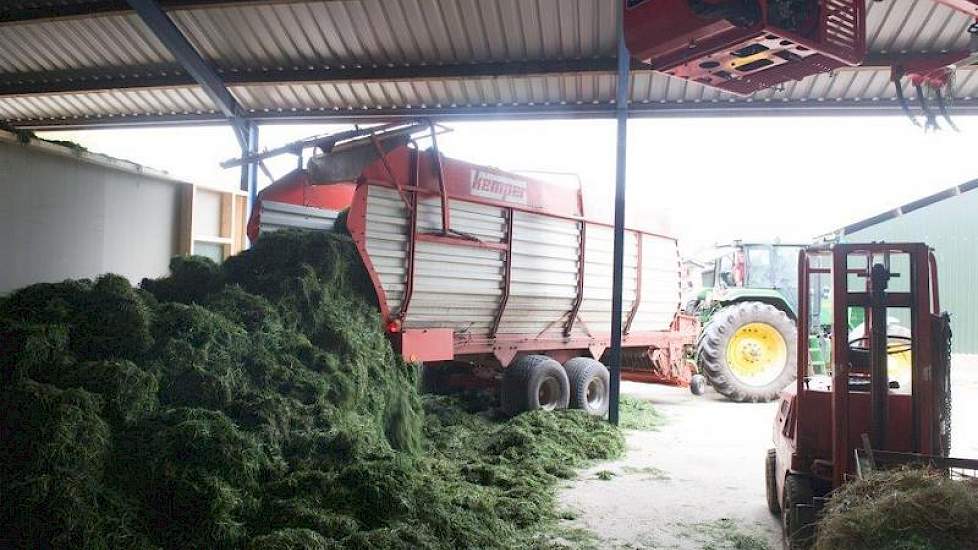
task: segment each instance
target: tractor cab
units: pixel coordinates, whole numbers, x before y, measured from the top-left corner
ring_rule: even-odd
[[[784,303],[792,312],[797,310],[797,255],[804,245],[786,244],[742,243],[738,241],[731,246],[720,247],[712,269],[704,272],[704,287],[711,288],[715,298],[719,298],[741,294],[737,289],[775,291],[771,294],[772,299]]]
[[[811,334],[812,310],[822,309],[820,302],[827,301],[831,322],[827,336],[831,351],[828,376],[812,376],[809,354],[800,349],[797,356],[797,382],[782,392],[773,431],[774,447],[767,452],[767,499],[772,513],[780,513],[793,547],[802,547],[811,538],[816,509],[828,493],[867,468],[886,463],[921,461],[942,467],[950,446],[950,318],[940,311],[936,262],[932,250],[922,243],[883,244],[875,243],[812,247],[800,251],[797,268],[800,298],[797,325],[798,339]],[[829,284],[829,292],[822,292],[822,284]],[[854,317],[863,320],[854,326]]]

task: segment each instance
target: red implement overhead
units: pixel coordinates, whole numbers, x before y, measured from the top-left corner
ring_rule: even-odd
[[[956,131],[958,130],[949,113],[946,96],[950,97],[952,93],[954,70],[956,64],[967,62],[974,54],[968,51],[955,51],[935,55],[911,57],[891,65],[891,79],[894,84],[898,100],[903,111],[915,126],[922,126],[925,131],[942,129],[937,120],[938,115],[944,118],[949,127]],[[911,110],[904,89],[903,79],[913,86],[920,109],[926,121],[921,125]]]
[[[946,98],[953,94],[955,65],[968,65],[978,60],[978,0],[934,0],[937,2],[975,18],[975,22],[970,25],[967,30],[972,36],[970,47],[965,50],[939,53],[935,55],[923,55],[906,59],[891,66],[891,76],[901,108],[914,125],[929,130],[941,130],[936,118],[940,115],[953,130],[958,130],[950,116]],[[920,109],[926,119],[922,126],[911,110],[903,88],[904,77],[914,86]]]
[[[842,67],[861,64],[865,55],[865,2],[861,0],[626,0],[624,31],[628,47],[634,57],[669,75],[714,87],[737,94],[746,95],[790,81]]]

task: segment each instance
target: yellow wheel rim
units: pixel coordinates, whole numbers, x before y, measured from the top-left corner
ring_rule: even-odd
[[[756,322],[740,326],[728,342],[726,353],[727,364],[731,372],[742,382],[750,385],[763,386],[769,384],[778,378],[787,364],[787,345],[784,338],[777,329],[766,323]]]

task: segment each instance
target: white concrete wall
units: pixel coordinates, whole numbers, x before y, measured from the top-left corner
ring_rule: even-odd
[[[111,162],[98,163],[74,158],[51,146],[24,145],[3,138],[0,142],[0,294],[36,282],[52,282],[70,278],[93,277],[106,272],[118,273],[137,283],[142,277],[166,275],[169,260],[178,250],[180,194],[182,183],[139,173],[134,169],[113,168]]]

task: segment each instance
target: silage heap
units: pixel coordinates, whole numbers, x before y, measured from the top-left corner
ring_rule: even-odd
[[[143,282],[136,290],[123,278],[109,274],[96,280],[33,285],[0,300],[0,476],[0,548],[309,548],[510,547],[522,545],[554,515],[553,483],[587,460],[608,458],[622,452],[622,439],[616,431],[581,413],[529,413],[501,423],[450,398],[419,398],[414,369],[396,358],[383,334],[372,288],[348,237],[334,233],[279,232],[262,238],[256,247],[218,266],[201,258],[174,259],[171,278]]]

